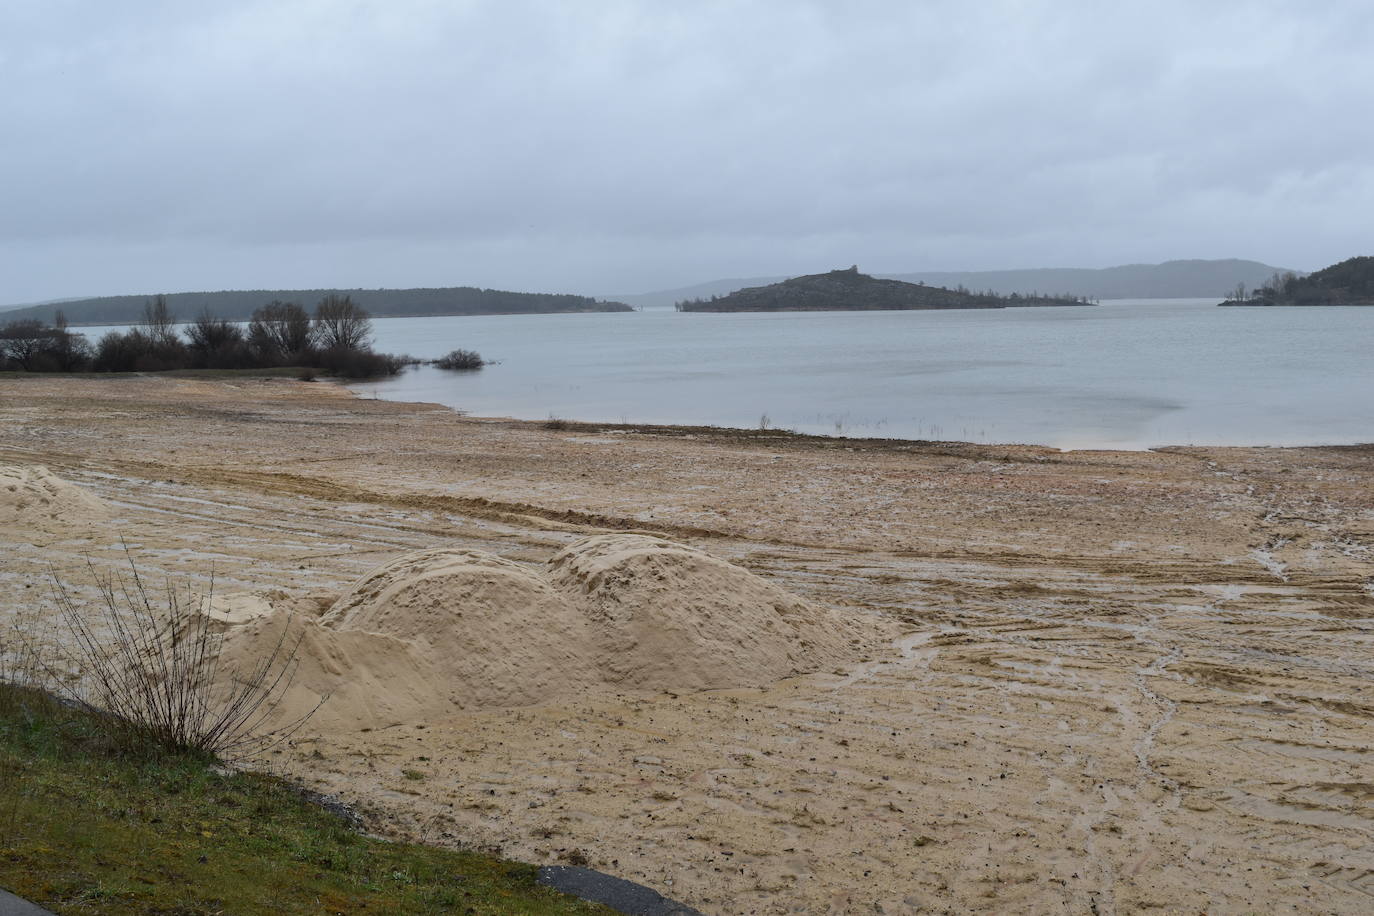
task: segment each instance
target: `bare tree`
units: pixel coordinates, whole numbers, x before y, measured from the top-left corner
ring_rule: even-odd
[[[240,326],[226,319],[217,317],[206,307],[194,321],[187,325],[185,332],[194,362],[198,367],[215,368],[229,368],[241,363],[244,357],[243,351],[244,333]]]
[[[372,326],[369,313],[351,301],[350,297],[330,294],[324,297],[318,304],[315,311],[314,324],[318,342],[323,349],[354,350],[365,349],[371,340]]]
[[[92,356],[92,349],[88,340],[83,334],[68,331],[69,324],[64,312],[59,308],[55,313],[53,327],[55,332],[51,349],[51,356],[57,369],[66,372],[75,371],[87,367]]]
[[[186,331],[189,344],[193,350],[205,352],[213,351],[242,341],[243,334],[239,326],[225,319],[216,316],[207,308],[192,322],[187,326]]]
[[[34,369],[39,358],[53,349],[60,332],[46,326],[38,320],[26,319],[7,323],[0,328],[0,361],[8,360],[27,370]]]
[[[254,311],[248,330],[249,345],[262,359],[273,361],[287,358],[304,353],[310,350],[314,341],[314,331],[308,313],[298,304],[275,300]]]
[[[176,318],[170,311],[165,295],[158,295],[145,304],[141,325],[147,334],[155,343],[165,345],[177,343]]]

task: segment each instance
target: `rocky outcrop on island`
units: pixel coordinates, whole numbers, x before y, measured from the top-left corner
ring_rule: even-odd
[[[797,277],[770,285],[741,289],[722,297],[688,300],[676,304],[678,311],[701,312],[787,311],[835,311],[1002,308],[1015,307],[1091,305],[1091,301],[1083,297],[1041,295],[1037,293],[1000,295],[989,292],[977,293],[961,288],[954,289],[873,277],[859,272],[857,265],[846,269]]]
[[[1248,293],[1243,285],[1237,287],[1228,294],[1227,300],[1219,304],[1226,306],[1291,306],[1374,305],[1374,256],[1356,256],[1305,276],[1289,272],[1277,272],[1258,288]]]

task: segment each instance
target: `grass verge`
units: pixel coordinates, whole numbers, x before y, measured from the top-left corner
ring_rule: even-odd
[[[309,800],[289,783],[263,774],[226,772],[208,757],[132,748],[117,741],[95,714],[65,707],[45,693],[0,683],[0,886],[60,913],[244,914],[319,913],[609,914],[613,911],[537,886],[534,868],[481,854],[366,838],[344,819]]]

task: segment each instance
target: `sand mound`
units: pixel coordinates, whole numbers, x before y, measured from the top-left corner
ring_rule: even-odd
[[[221,683],[227,685],[233,678],[245,676],[277,650],[286,653],[295,647],[295,665],[287,688],[267,720],[268,728],[291,724],[315,709],[308,728],[314,733],[386,727],[404,722],[422,721],[451,711],[446,697],[435,687],[443,681],[412,643],[388,636],[361,632],[338,632],[324,627],[315,619],[281,606],[266,614],[255,615],[225,631],[221,659]]]
[[[285,598],[285,594],[278,592],[230,592],[215,594],[202,599],[201,611],[213,622],[224,627],[239,626],[273,614],[279,600]]]
[[[377,727],[436,718],[463,709],[518,706],[557,701],[602,684],[650,690],[756,686],[854,658],[864,631],[739,567],[684,546],[644,536],[610,535],[582,539],[559,552],[542,571],[475,551],[437,549],[406,555],[367,574],[318,618],[307,611],[310,603],[270,594],[225,595],[208,611],[225,630],[226,671],[246,671],[281,642],[299,643],[300,667],[278,720],[307,712],[323,695],[331,695],[310,729]]]
[[[640,535],[609,535],[590,537],[570,545],[550,561],[551,581],[583,607],[599,648],[598,663],[605,681],[629,687],[703,689],[760,685],[846,658],[856,632],[833,614],[792,595],[743,568],[683,545]]]
[[[407,555],[366,575],[340,598],[321,623],[339,632],[359,631],[383,634],[414,643],[442,672],[441,686],[459,706],[512,706],[543,702],[562,692],[595,683],[591,648],[583,616],[533,570],[478,551],[440,549]]]
[[[80,527],[106,520],[110,513],[103,501],[83,488],[59,478],[42,466],[0,465],[0,525],[43,529],[49,531]]]

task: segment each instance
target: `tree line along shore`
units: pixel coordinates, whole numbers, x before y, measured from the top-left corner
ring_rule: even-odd
[[[244,324],[212,313],[208,308],[182,327],[164,295],[146,301],[139,322],[125,331],[109,330],[92,345],[85,335],[72,331],[62,310],[57,310],[50,324],[32,317],[12,320],[0,326],[0,370],[26,372],[150,372],[191,369],[206,370],[254,370],[298,368],[306,379],[318,372],[348,378],[364,378],[398,374],[406,366],[423,362],[408,356],[375,352],[372,348],[372,315],[346,295],[325,294],[310,313],[300,303],[274,300],[254,309]],[[479,370],[486,362],[474,351],[458,349],[431,363],[444,370]]]
[[[1264,283],[1252,290],[1247,290],[1244,284],[1239,284],[1229,292],[1222,306],[1301,306],[1374,305],[1374,256],[1356,256],[1307,275],[1299,275],[1291,271],[1277,271]]]

